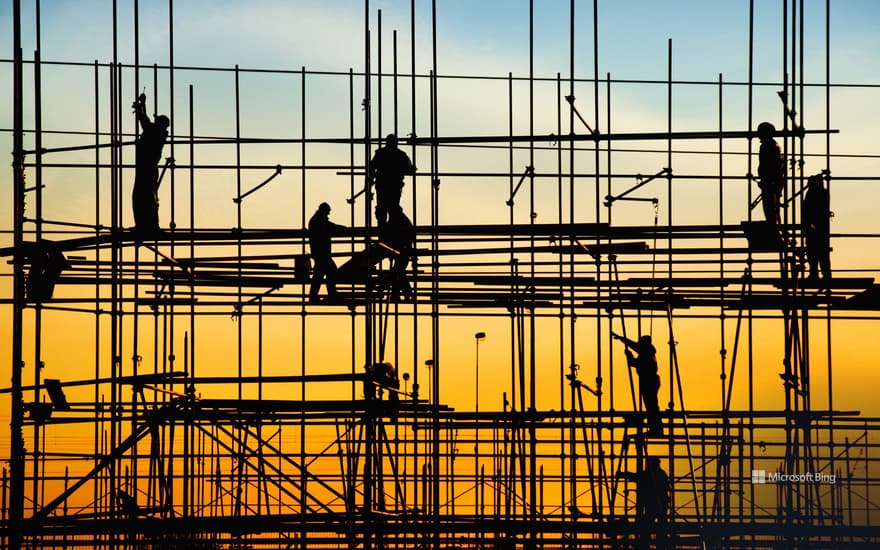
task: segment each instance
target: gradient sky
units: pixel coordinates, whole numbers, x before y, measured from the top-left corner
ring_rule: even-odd
[[[187,135],[187,86],[194,86],[196,135],[231,136],[235,130],[232,68],[346,72],[364,70],[364,4],[342,0],[300,1],[180,0],[174,4],[174,130]],[[654,80],[655,84],[614,83],[612,129],[621,132],[658,132],[666,130],[667,43],[672,39],[674,80],[695,82],[674,86],[673,127],[677,130],[716,130],[718,120],[718,81],[744,83],[748,77],[748,1],[599,1],[599,79]],[[437,1],[440,135],[506,135],[508,131],[508,72],[518,79],[529,75],[529,2],[477,2]],[[834,0],[831,15],[831,82],[851,86],[835,88],[831,96],[832,153],[853,155],[832,160],[832,175],[874,177],[880,172],[875,135],[880,121],[875,103],[880,82],[880,4],[872,0]],[[92,63],[113,61],[111,1],[43,1],[41,30],[42,60],[86,63],[80,67],[43,67],[43,128],[90,131],[94,128]],[[481,329],[491,335],[481,346],[481,409],[497,408],[509,379],[510,323],[505,317],[489,320],[465,317],[442,320],[447,384],[473,376],[473,333]],[[328,170],[310,174],[306,198],[299,195],[300,176],[286,174],[247,203],[243,227],[302,227],[318,201],[339,205],[332,218],[347,225],[363,225],[361,210],[350,220],[343,201],[349,192],[349,179]],[[307,372],[349,371],[349,320],[311,319],[306,343],[298,342],[298,319],[267,321],[268,368],[273,374],[300,373],[300,350],[307,346]],[[300,76],[246,72],[241,75],[242,135],[256,137],[298,137],[302,134]],[[535,84],[535,133],[556,133],[556,76],[569,77],[569,3],[565,1],[535,2],[534,75],[551,80]],[[878,383],[878,360],[858,347],[877,330],[874,320],[836,323],[834,335],[835,407],[877,415],[880,407],[861,390],[867,380]],[[754,121],[769,120],[782,127],[780,103],[776,95],[783,73],[781,1],[756,1],[754,57]],[[680,321],[675,326],[689,407],[718,407],[719,321]],[[507,223],[507,180],[448,178],[443,189],[442,223]],[[69,331],[70,315],[46,314],[46,377],[85,378],[93,367],[92,328]],[[348,76],[308,76],[306,131],[308,137],[348,137],[349,121]],[[46,169],[45,217],[90,223],[94,221],[93,185],[88,170]],[[832,233],[878,233],[875,181],[841,180],[834,188]],[[196,223],[199,227],[234,227],[234,174],[227,170],[199,172]],[[757,322],[757,333],[774,335],[755,343],[762,379],[755,384],[759,407],[781,407],[783,393],[776,374],[781,371],[782,323],[778,320]],[[382,10],[383,72],[391,72],[391,32],[397,29],[400,72],[410,72],[409,2],[371,1],[371,28],[377,33],[377,8]],[[140,64],[169,64],[168,5],[161,2],[140,2]],[[201,321],[199,363],[213,374],[231,374],[230,353],[234,353],[235,324],[226,317]],[[684,185],[675,202],[676,224],[718,223],[716,179]],[[806,2],[804,80],[815,85],[825,83],[825,2]],[[545,408],[558,408],[559,363],[557,321],[539,322],[541,382]],[[302,162],[298,146],[253,146],[243,148],[242,163],[265,168],[245,171],[246,188],[264,179],[276,164]],[[584,80],[594,77],[592,1],[576,3],[575,76]],[[876,240],[835,242],[834,266],[873,276],[880,264]],[[440,156],[443,171],[507,171],[507,152],[443,151]],[[432,67],[430,2],[418,1],[416,17],[416,74],[425,75]],[[748,130],[746,87],[732,86],[724,89],[724,130]],[[659,154],[615,154],[615,172],[656,173],[666,160],[660,144]],[[119,2],[119,61],[134,63],[132,2]],[[807,129],[825,126],[825,96],[821,88],[808,88],[801,112]],[[725,191],[725,224],[746,219],[747,189],[740,179]],[[579,324],[577,361],[593,376],[594,321]],[[715,174],[718,157],[676,157],[675,174]],[[315,146],[306,153],[309,164],[348,164],[348,147]],[[519,80],[514,87],[515,133],[528,133],[528,86]],[[627,205],[615,214],[615,223],[644,225],[653,222],[649,206]],[[35,44],[33,1],[24,1],[24,56],[30,60]],[[401,79],[399,134],[412,133],[408,79]],[[428,134],[427,86],[422,78],[417,88],[417,135]],[[555,193],[539,189],[535,200],[539,222],[554,221]],[[230,164],[232,148],[199,148],[196,162]],[[577,105],[593,123],[593,84],[581,82],[576,86]],[[0,5],[0,36],[8,37],[3,59],[11,59],[11,7]],[[748,158],[725,156],[725,175],[741,178],[749,169]],[[159,71],[158,113],[171,112],[167,71]],[[595,221],[591,189],[579,196],[577,221]],[[403,323],[401,371],[412,370],[411,329]],[[372,122],[386,133],[391,127],[390,78],[385,78],[384,120]],[[0,111],[1,142],[11,150],[11,108]],[[46,135],[45,146],[90,142],[91,136]],[[415,219],[427,222],[427,179],[422,180]],[[815,407],[826,407],[824,374],[814,379]],[[470,390],[447,394],[452,406],[469,407],[473,398]],[[599,130],[607,132],[605,83],[601,84]],[[33,123],[32,82],[28,67],[26,127]],[[824,154],[824,136],[807,138],[807,153]],[[555,154],[538,156],[537,170],[555,172]],[[163,225],[171,216],[168,186],[160,192]],[[153,102],[152,70],[144,67],[138,75]],[[58,162],[89,162],[90,153],[58,155]],[[136,96],[133,71],[125,71],[124,96]],[[4,230],[12,228],[10,201],[0,204]],[[581,153],[577,169],[592,172],[592,153]],[[825,369],[823,339],[816,337],[818,370]],[[5,168],[2,180],[3,194],[12,195],[11,170]],[[179,186],[179,217],[189,209],[184,185]],[[805,173],[823,169],[824,159],[809,157]],[[107,129],[106,89],[102,89],[101,125]],[[420,346],[428,343],[428,318],[420,324]],[[3,307],[0,325],[8,335],[11,312]],[[747,143],[725,143],[726,152],[743,153]],[[666,340],[664,323],[655,320],[655,340]],[[253,344],[244,352],[250,373],[256,358]],[[3,81],[11,82],[11,63],[0,64]],[[363,131],[363,114],[355,108],[355,132]],[[11,86],[0,89],[3,103],[11,106]],[[499,77],[495,80],[452,79],[452,75]],[[515,211],[517,223],[528,223],[524,205]],[[356,79],[355,104],[363,96],[363,80]],[[718,142],[680,145],[715,150]],[[255,334],[255,320],[246,318],[246,334]],[[528,156],[517,152],[515,166],[525,166]],[[0,341],[0,355],[8,355],[9,338]],[[739,392],[733,407],[744,407],[745,397]],[[194,71],[186,68],[215,67],[226,71]],[[144,334],[141,346],[152,346],[152,335]],[[8,277],[3,280],[4,297],[10,295]],[[178,162],[188,162],[187,154],[177,151]],[[402,202],[411,205],[410,186]],[[623,369],[618,348],[615,369]],[[427,155],[416,165],[427,170]],[[633,182],[615,182],[623,190]],[[669,206],[661,203],[662,221]],[[123,224],[133,223],[126,210]],[[94,323],[81,315],[76,322]]]

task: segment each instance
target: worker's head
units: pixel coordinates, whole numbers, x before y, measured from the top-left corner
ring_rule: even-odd
[[[823,186],[822,178],[822,174],[816,174],[809,177],[808,182],[808,187],[812,189],[821,189]]]
[[[638,343],[643,346],[652,345],[652,337],[649,335],[643,335],[639,337]]]
[[[647,462],[648,468],[653,469],[659,469],[660,467],[660,459],[657,457],[651,456],[647,458]]]
[[[765,121],[760,123],[757,128],[757,132],[761,140],[762,139],[768,139],[772,138],[776,130],[773,124]]]
[[[164,115],[157,115],[155,118],[155,122],[158,127],[163,130],[169,128],[170,121],[168,117]]]
[[[319,206],[318,208],[318,212],[322,214],[327,215],[330,213],[331,209],[330,205],[326,202],[322,202]]]
[[[391,147],[397,147],[398,145],[398,140],[397,136],[393,133],[389,134],[388,134],[385,140],[386,144],[386,146]]]

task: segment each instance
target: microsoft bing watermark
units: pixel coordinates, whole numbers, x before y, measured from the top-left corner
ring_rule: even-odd
[[[836,474],[829,474],[810,472],[802,474],[791,474],[776,472],[768,472],[764,470],[752,470],[751,475],[751,480],[752,484],[766,484],[770,483],[774,484],[793,483],[819,483],[832,485],[836,483]]]

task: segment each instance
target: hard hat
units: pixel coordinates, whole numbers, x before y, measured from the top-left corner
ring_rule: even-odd
[[[760,137],[770,137],[776,130],[773,124],[765,121],[760,123],[757,128],[757,131]]]

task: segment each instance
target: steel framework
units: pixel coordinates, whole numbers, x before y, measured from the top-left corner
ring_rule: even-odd
[[[663,131],[611,132],[613,78],[598,74],[598,19],[593,1],[594,76],[575,77],[575,2],[571,3],[570,76],[541,79],[530,70],[527,77],[475,77],[508,86],[509,134],[445,136],[438,133],[440,83],[460,78],[438,72],[435,25],[430,74],[416,74],[415,1],[412,5],[412,70],[398,73],[396,32],[393,72],[382,68],[381,11],[373,39],[369,3],[365,4],[364,69],[339,73],[174,66],[173,43],[167,66],[143,65],[138,61],[136,0],[134,64],[120,63],[114,38],[113,60],[85,64],[40,60],[39,38],[32,60],[23,55],[20,0],[14,0],[14,88],[12,245],[1,251],[11,259],[11,386],[1,390],[11,410],[10,460],[1,485],[3,548],[357,548],[842,547],[878,544],[876,419],[833,406],[832,327],[841,322],[875,323],[880,304],[871,265],[840,269],[820,286],[805,278],[798,200],[806,181],[805,159],[819,160],[829,182],[832,161],[830,108],[821,129],[799,127],[805,87],[817,87],[829,102],[833,84],[804,82],[803,2],[783,1],[783,71],[780,139],[790,161],[780,238],[759,221],[729,219],[730,188],[746,188],[752,204],[751,173],[732,177],[724,164],[753,165],[752,93],[770,86],[749,82],[675,82],[670,41],[667,81],[634,83],[664,87],[669,121]],[[351,229],[336,239],[340,259],[365,258],[340,281],[341,297],[331,303],[309,304],[306,230],[243,227],[244,202],[282,174],[299,173],[300,228],[306,225],[317,173],[346,176],[351,198],[366,187],[365,169],[391,108],[394,132],[407,125],[398,119],[398,81],[409,82],[412,118],[406,148],[420,167],[412,182],[411,212],[419,235],[410,270],[414,299],[400,302],[389,289],[389,261],[378,256],[370,193],[350,202]],[[132,135],[125,113],[130,91],[142,89],[142,73],[152,74],[152,98],[167,92],[174,124],[163,176],[172,196],[170,228],[151,242],[138,243],[123,225]],[[483,318],[510,327],[509,384],[489,405],[479,395],[479,341],[476,337],[476,396],[472,410],[449,404],[459,386],[440,374],[454,344],[446,320]],[[240,77],[256,73],[298,81],[302,127],[295,137],[246,136],[240,129]],[[611,331],[648,330],[667,337],[662,438],[645,433],[635,384],[612,341]],[[701,411],[686,407],[676,334],[681,322],[720,327],[719,381],[719,406]],[[95,123],[92,133],[43,129],[41,70],[51,64],[93,76]],[[195,71],[233,75],[235,135],[211,136],[196,134],[194,88],[189,85],[186,114],[174,109],[175,75]],[[445,224],[442,180],[503,180],[509,224]],[[94,181],[94,223],[44,219],[45,170],[63,170]],[[75,324],[87,317],[91,326],[93,374],[73,379],[43,375],[45,350],[64,345],[65,335],[43,329],[44,322]],[[307,136],[307,81],[328,78],[348,91],[349,136]],[[236,222],[231,231],[196,224],[198,179],[217,172],[234,173]],[[719,127],[697,131],[673,131],[673,87],[716,86],[719,100]],[[668,521],[649,524],[636,509],[636,477],[648,456],[659,457],[671,480]],[[691,208],[674,190],[692,180],[717,182],[718,223],[693,225],[674,219],[672,206]],[[349,328],[348,362],[307,370],[307,343],[326,330],[326,320]],[[299,342],[292,375],[263,369],[268,326],[279,319]],[[231,316],[236,324],[234,366],[216,369],[200,357],[211,338],[211,319]],[[755,392],[768,377],[757,355],[766,340],[781,341],[783,373],[772,372],[783,405],[769,409],[756,407]],[[463,149],[508,156],[499,171],[445,169],[440,156]],[[534,85],[555,87],[556,132],[542,135],[535,132]],[[723,128],[723,92],[733,89],[748,91],[748,129]],[[299,154],[300,162],[245,164],[241,148],[281,145]],[[615,204],[642,201],[654,206],[653,224],[614,224]],[[619,152],[660,159],[655,174],[646,176],[614,170]],[[388,362],[413,375],[401,391],[373,377],[363,367]],[[49,269],[42,261],[65,256],[51,297],[35,297],[31,289]],[[687,154],[717,158],[715,173],[677,173],[674,163]],[[514,86],[527,86],[529,133],[516,135]],[[538,223],[536,190],[553,187],[554,222]],[[575,87],[594,89],[593,117],[576,108]],[[306,149],[326,147],[334,151],[333,164],[308,163]],[[218,146],[233,151],[234,163],[196,162]],[[827,364],[827,396],[812,394],[811,380]],[[25,127],[25,83],[34,89],[33,129]],[[650,183],[665,185],[663,221],[658,198],[643,195]],[[825,138],[824,154],[812,154],[804,141]],[[427,106],[428,128],[417,129],[418,106]],[[835,244],[878,236],[833,234]],[[549,386],[556,397],[549,407],[541,392]],[[188,193],[188,213],[173,202]],[[587,355],[592,365],[581,369],[576,358]]]

